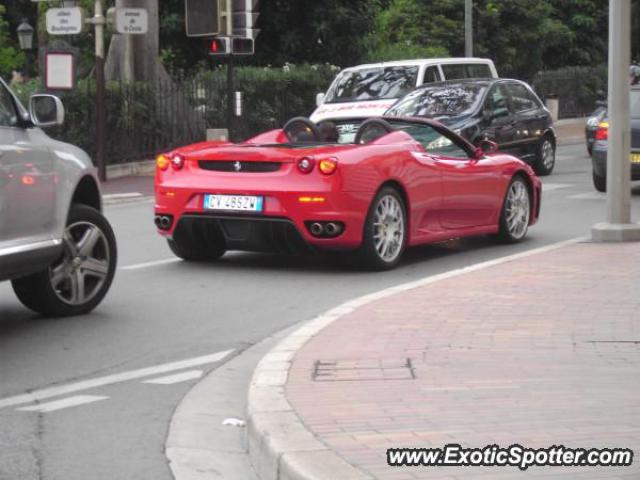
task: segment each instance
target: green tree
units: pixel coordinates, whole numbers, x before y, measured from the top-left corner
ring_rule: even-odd
[[[384,8],[380,8],[375,19],[374,28],[367,38],[368,52],[368,59],[372,61],[378,61],[413,58],[426,58],[442,56],[447,56],[463,47],[463,38],[460,33],[464,20],[464,11],[460,9],[460,0],[439,0],[434,2],[423,0],[393,0]]]
[[[572,40],[572,32],[568,26],[561,21],[553,17],[554,11],[553,5],[549,1],[531,0],[480,0],[475,3],[474,11],[476,14],[474,38],[474,54],[491,58],[495,61],[501,76],[512,76],[529,80],[540,70],[545,67],[545,52],[562,48]]]
[[[377,2],[370,0],[327,0],[323,1],[311,0],[261,0],[260,5],[260,17],[258,21],[258,27],[261,31],[256,43],[256,53],[255,62],[260,65],[281,65],[287,62],[294,63],[330,63],[342,66],[352,65],[361,61],[365,54],[365,36],[372,28]]]

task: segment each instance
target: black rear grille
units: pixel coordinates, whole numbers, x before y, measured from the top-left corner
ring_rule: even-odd
[[[271,252],[287,254],[301,254],[313,252],[312,248],[304,240],[301,234],[290,220],[284,218],[202,214],[189,214],[182,217],[176,227],[173,237],[186,235],[190,238],[195,236],[209,243],[224,242],[227,250],[235,250],[261,252]]]
[[[245,173],[265,173],[278,171],[281,167],[281,162],[261,162],[239,161],[212,161],[202,160],[198,162],[200,169],[212,171]]]

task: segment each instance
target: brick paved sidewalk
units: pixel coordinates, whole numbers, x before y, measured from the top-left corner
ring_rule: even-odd
[[[640,479],[640,317],[640,244],[601,244],[579,243],[457,276],[367,304],[330,325],[306,343],[293,360],[286,386],[286,397],[307,427],[323,442],[353,466],[378,479],[503,479],[507,478]],[[386,449],[393,447],[441,447],[449,442],[474,447],[517,444],[534,447],[561,445],[569,447],[626,447],[635,450],[635,462],[632,467],[600,468],[534,467],[523,473],[514,468],[386,467]]]

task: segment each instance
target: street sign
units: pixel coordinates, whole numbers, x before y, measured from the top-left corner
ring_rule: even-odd
[[[218,0],[185,0],[185,12],[186,34],[189,37],[209,37],[214,36],[220,32],[220,20],[219,15]]]
[[[70,90],[74,88],[75,84],[75,63],[74,54],[67,52],[45,52],[45,86],[47,90]]]
[[[148,14],[146,9],[140,8],[115,8],[115,27],[117,32],[123,34],[144,34],[148,32]]]
[[[79,7],[70,7],[66,8],[51,8],[46,11],[46,24],[47,32],[51,35],[74,35],[82,33],[85,23],[85,14],[83,9]]]
[[[239,37],[254,39],[258,36],[259,29],[254,28],[256,22],[259,16],[258,8],[259,6],[259,0],[232,0],[233,26],[233,35]]]

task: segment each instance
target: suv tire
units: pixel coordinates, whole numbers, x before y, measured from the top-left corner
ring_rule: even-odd
[[[115,273],[117,261],[117,250],[115,236],[109,223],[100,212],[88,206],[80,204],[73,204],[70,210],[64,236],[64,250],[60,257],[44,271],[12,281],[14,291],[20,301],[30,309],[47,316],[60,317],[86,314],[95,308],[103,299],[110,287]]]

